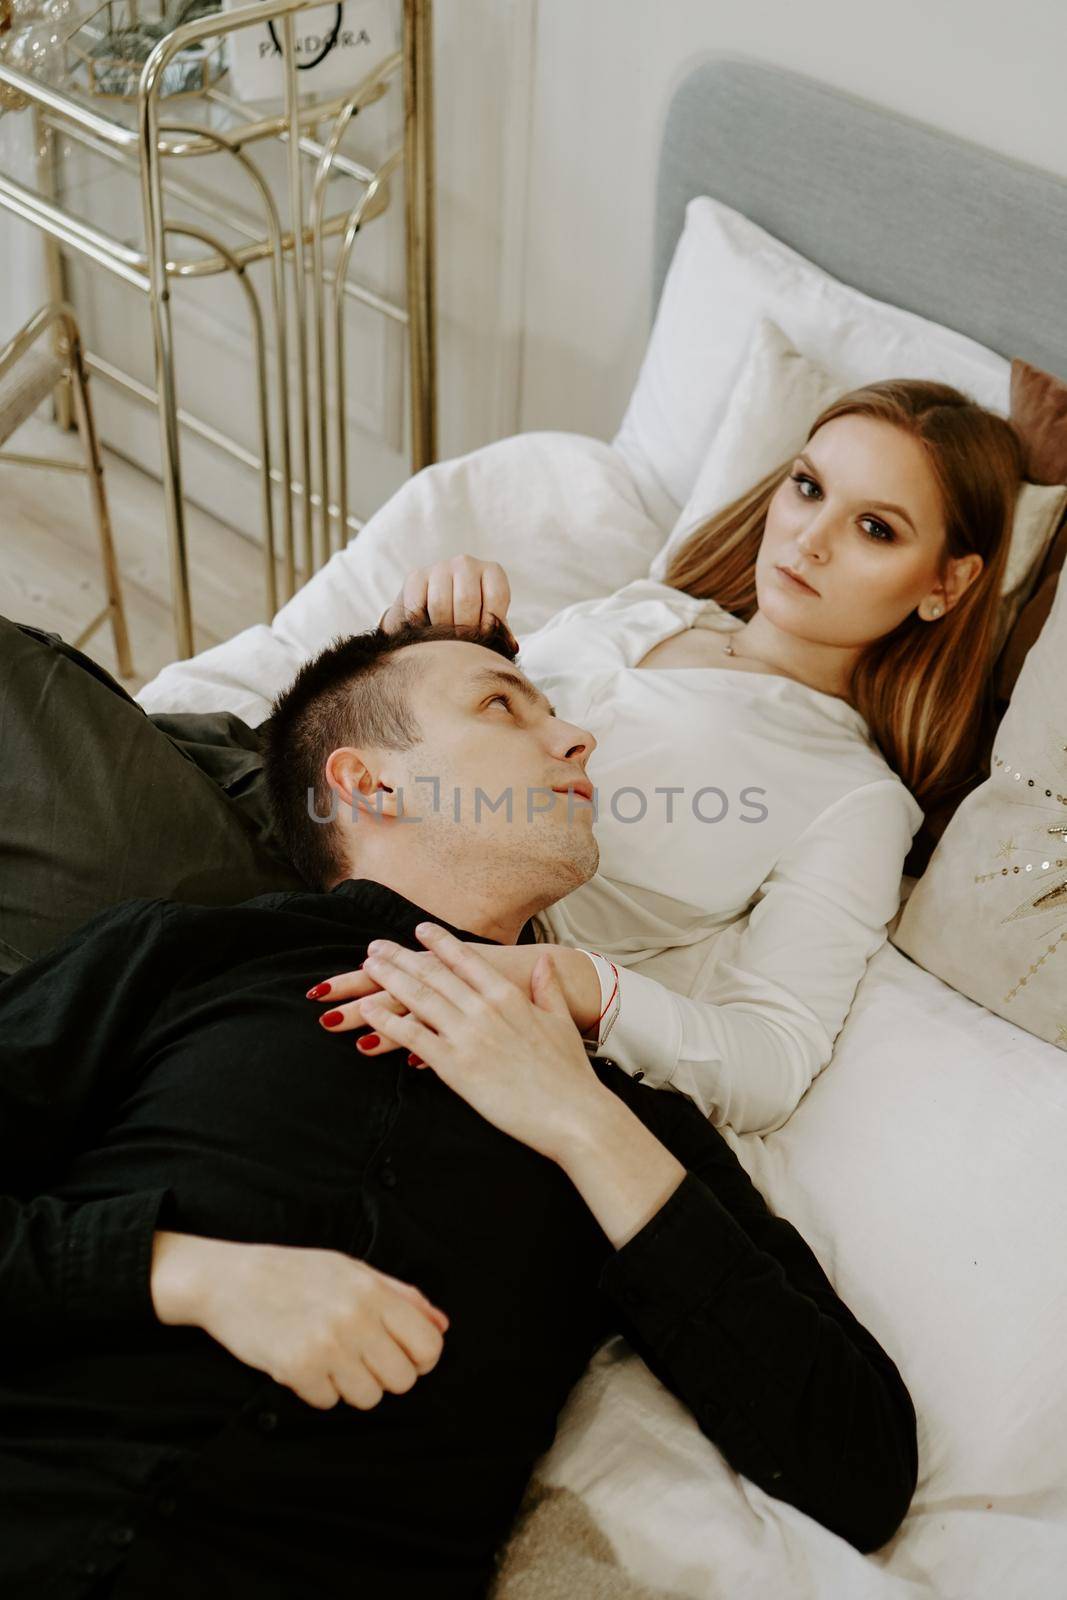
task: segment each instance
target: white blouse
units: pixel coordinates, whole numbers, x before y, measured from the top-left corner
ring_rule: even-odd
[[[600,951],[619,967],[620,1007],[608,1051],[627,1071],[691,1097],[717,1126],[728,1122],[738,1131],[768,1131],[783,1124],[830,1055],[860,979],[898,907],[903,862],[924,813],[874,745],[865,721],[846,701],[782,676],[716,667],[636,669],[653,645],[691,626],[733,632],[743,624],[714,601],[695,599],[662,583],[641,578],[607,598],[574,604],[522,641],[518,663],[552,700],[559,715],[591,730],[599,741],[587,767],[597,791],[598,875],[535,918],[537,938]]]

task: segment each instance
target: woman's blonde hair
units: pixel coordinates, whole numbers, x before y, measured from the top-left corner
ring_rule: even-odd
[[[900,428],[923,445],[940,491],[946,528],[945,561],[975,552],[983,558],[984,568],[953,609],[931,626],[911,613],[895,629],[863,648],[851,676],[848,699],[864,718],[883,755],[926,810],[968,782],[977,769],[998,630],[998,602],[1019,484],[1024,470],[1023,447],[1013,426],[946,385],[917,380],[892,380],[858,388],[832,403],[815,421],[808,438],[833,419],[851,415],[866,416]],[[776,469],[737,501],[695,528],[670,565],[665,582],[696,597],[712,599],[747,622],[757,609],[755,568],[770,501],[791,470],[792,461]]]

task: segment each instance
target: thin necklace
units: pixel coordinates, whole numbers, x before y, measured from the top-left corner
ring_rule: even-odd
[[[723,653],[729,657],[740,659],[746,659],[761,664],[765,667],[771,665],[766,662],[761,662],[761,658],[737,651],[728,636],[723,644]],[[792,676],[789,674],[783,673],[780,668],[772,667],[770,671],[779,676]]]
[[[739,652],[732,641],[731,637],[727,635],[723,643],[723,651],[728,656],[757,661],[761,658],[748,655],[744,652]],[[737,629],[738,633],[744,629]]]
[[[748,656],[738,652],[729,637],[723,643],[723,653],[730,657],[755,661],[760,661],[760,657]],[[814,688],[815,686],[806,683],[806,681],[784,671],[778,667],[772,667],[771,671],[773,675],[785,678],[798,683],[803,687]],[[819,690],[815,692],[827,693],[836,698],[846,698],[832,691]],[[769,666],[764,661],[763,666]]]

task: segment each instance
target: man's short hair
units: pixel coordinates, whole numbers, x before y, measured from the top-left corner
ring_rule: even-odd
[[[317,822],[316,818],[333,818],[335,798],[325,777],[325,763],[333,750],[346,746],[408,750],[424,737],[408,701],[415,663],[410,657],[397,662],[396,653],[414,644],[446,640],[479,644],[513,661],[517,651],[507,627],[496,623],[490,628],[410,622],[390,633],[381,628],[337,639],[303,666],[290,686],[275,699],[265,730],[265,774],[275,825],[293,865],[312,887],[325,890],[349,872],[349,862],[335,820]]]

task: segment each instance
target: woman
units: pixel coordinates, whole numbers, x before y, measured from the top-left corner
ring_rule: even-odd
[[[830,1055],[863,973],[897,909],[902,866],[924,811],[972,775],[995,636],[998,598],[1022,466],[1021,446],[1011,425],[944,385],[900,379],[855,390],[821,413],[801,454],[692,533],[661,582],[640,579],[607,598],[568,607],[523,643],[518,663],[568,720],[591,727],[600,741],[587,769],[598,790],[599,873],[538,918],[537,940],[550,944],[578,1027],[634,1075],[686,1094],[718,1125],[763,1132],[782,1125]],[[475,623],[506,614],[510,595],[502,568],[462,558],[411,574],[383,626],[410,612],[437,622]],[[359,1002],[378,986],[354,972],[329,979],[328,997],[348,1028],[366,1026]],[[490,960],[528,990],[537,945],[490,950]],[[397,1048],[381,1031],[369,1054]]]

